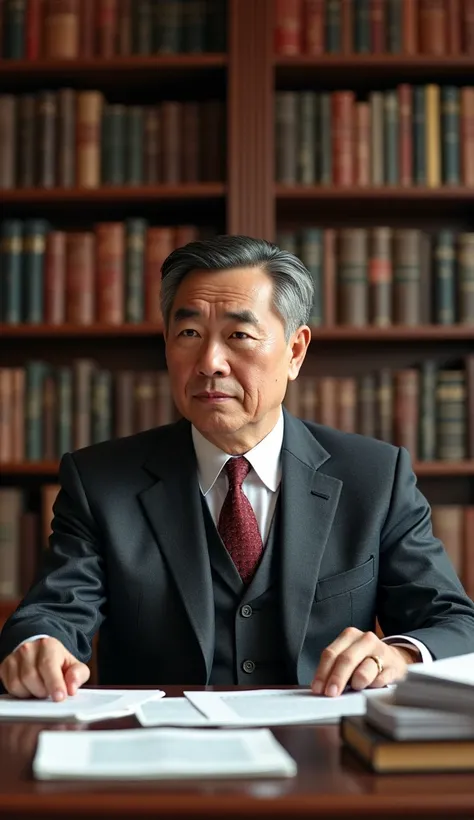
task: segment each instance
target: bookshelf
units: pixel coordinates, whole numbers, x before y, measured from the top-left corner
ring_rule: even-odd
[[[248,234],[274,240],[282,233],[317,226],[324,230],[373,229],[384,224],[392,231],[412,229],[427,233],[433,243],[441,230],[467,234],[474,231],[474,185],[457,184],[360,184],[281,183],[276,172],[277,139],[275,121],[279,92],[354,92],[357,101],[367,100],[373,90],[383,94],[400,85],[474,86],[474,52],[454,53],[451,47],[444,54],[414,53],[345,53],[280,54],[275,51],[276,4],[275,0],[221,0],[227,8],[227,50],[214,53],[133,54],[104,57],[90,56],[73,59],[0,59],[0,95],[23,95],[69,88],[76,93],[97,89],[110,104],[151,106],[164,100],[193,101],[218,100],[225,105],[225,168],[222,178],[169,183],[144,179],[138,184],[98,184],[93,187],[22,187],[16,185],[2,189],[3,219],[47,219],[56,231],[90,230],[95,223],[142,218],[155,226],[196,225],[198,230]],[[362,378],[373,371],[409,369],[434,361],[439,368],[461,368],[474,353],[474,322],[432,323],[353,326],[325,320],[312,328],[312,342],[302,375],[306,378]],[[87,324],[30,322],[0,323],[0,367],[22,368],[29,359],[43,359],[59,368],[89,356],[113,374],[122,369],[149,371],[164,368],[164,346],[160,321],[136,321],[112,325],[96,318]],[[414,460],[420,487],[433,505],[474,506],[474,436],[473,432],[463,459]],[[0,487],[24,487],[35,513],[41,510],[40,487],[57,481],[58,458],[0,462]],[[461,37],[449,22],[449,43]],[[0,621],[11,604],[0,601]],[[465,405],[474,415],[474,391]],[[305,6],[289,0],[288,7]]]

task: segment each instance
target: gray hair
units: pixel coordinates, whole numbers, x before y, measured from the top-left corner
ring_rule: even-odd
[[[166,329],[168,327],[173,303],[181,281],[193,270],[222,270],[249,267],[259,268],[269,275],[273,282],[273,305],[284,321],[286,341],[300,326],[308,323],[311,313],[313,298],[313,281],[310,273],[302,262],[294,255],[265,240],[245,236],[221,235],[205,240],[193,241],[173,251],[165,260],[162,266],[161,305]]]

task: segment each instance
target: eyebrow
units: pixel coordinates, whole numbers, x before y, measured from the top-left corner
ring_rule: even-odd
[[[256,316],[251,310],[244,309],[240,311],[229,311],[224,314],[224,318],[231,319],[244,324],[249,324],[258,327],[260,324]],[[176,310],[174,314],[174,321],[178,322],[182,320],[201,317],[202,313],[196,309],[181,307]]]

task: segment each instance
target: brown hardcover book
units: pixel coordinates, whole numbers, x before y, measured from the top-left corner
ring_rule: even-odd
[[[385,17],[386,7],[386,0],[370,0],[369,15],[371,53],[384,53],[386,50],[386,21]]]
[[[12,461],[13,451],[12,431],[13,411],[13,398],[12,369],[4,367],[0,369],[0,463],[7,463]]]
[[[135,430],[137,433],[154,427],[156,423],[156,374],[153,372],[138,372],[135,376],[134,396],[135,404]]]
[[[413,133],[412,110],[412,87],[408,84],[404,83],[399,85],[397,89],[398,95],[399,123],[399,173],[400,185],[407,188],[413,184]]]
[[[76,162],[76,92],[72,89],[63,88],[58,91],[57,98],[58,124],[57,151],[57,169],[56,178],[58,186],[63,187],[73,187],[75,184]]]
[[[297,125],[297,118],[299,93],[291,91],[277,91],[275,97],[275,111],[276,127],[275,131],[276,153],[276,181],[285,185],[291,185],[296,183],[297,179],[298,140]]]
[[[392,372],[388,369],[384,368],[377,373],[376,397],[376,430],[375,434],[378,439],[389,443],[393,443],[393,437],[394,397],[393,377]]]
[[[199,238],[199,233],[197,227],[193,225],[183,225],[175,227],[174,244],[176,248],[180,247]]]
[[[418,451],[419,383],[419,371],[413,368],[408,368],[394,372],[394,379],[394,445],[405,447],[409,452],[413,462],[417,461]]]
[[[465,366],[466,372],[467,400],[468,398],[468,458],[474,459],[474,354],[470,354],[466,358]]]
[[[384,184],[384,96],[382,92],[370,92],[369,98],[370,110],[371,138],[371,181],[372,185],[377,186]]]
[[[420,34],[420,49],[422,53],[439,56],[446,54],[446,45],[445,41],[446,31],[446,21],[444,0],[420,0],[419,16]]]
[[[57,113],[57,97],[56,93],[48,92],[40,92],[38,99],[38,172],[37,179],[39,187],[50,188],[55,187],[56,183],[56,172],[57,150],[56,140],[58,111]]]
[[[474,325],[474,233],[460,233],[458,239],[457,258],[458,256],[459,321],[461,324]]]
[[[375,437],[377,430],[377,405],[376,401],[377,397],[375,376],[369,373],[362,376],[358,381],[357,400],[357,432],[362,435],[371,437]]]
[[[52,532],[53,510],[54,504],[61,488],[59,484],[43,484],[40,489],[41,495],[41,545],[44,550],[49,547],[49,537]]]
[[[119,0],[118,15],[118,54],[122,56],[129,56],[132,52],[132,4],[131,0]]]
[[[42,425],[43,449],[43,457],[45,461],[53,461],[57,458],[56,437],[57,413],[57,394],[55,378],[53,374],[49,373],[44,379],[43,384]]]
[[[152,227],[147,230],[145,250],[145,311],[146,321],[161,325],[162,319],[160,302],[161,284],[161,267],[165,259],[174,248],[174,242],[173,229],[166,227]]]
[[[402,40],[404,53],[411,55],[417,54],[419,50],[418,13],[418,0],[402,0],[403,4],[402,9],[402,27],[403,35]]]
[[[134,371],[128,371],[122,370],[117,372],[115,382],[115,433],[117,437],[123,437],[133,435],[135,431],[134,418],[134,385],[135,375]]]
[[[101,121],[103,102],[103,95],[97,91],[82,91],[77,93],[76,126],[76,183],[78,187],[94,188],[99,186],[101,181],[100,173],[101,141]]]
[[[377,227],[370,232],[368,277],[369,287],[370,323],[376,326],[381,327],[390,325],[392,321],[392,293],[393,275],[391,249],[391,229],[387,227]]]
[[[304,0],[303,5],[303,23],[304,49],[307,54],[314,55],[322,55],[325,51],[325,9],[324,0]]]
[[[160,112],[157,106],[150,106],[145,108],[144,113],[144,175],[145,183],[149,185],[153,185],[161,182],[162,153]]]
[[[25,413],[25,372],[23,368],[12,368],[12,422],[11,426],[12,446],[12,461],[15,463],[22,463],[25,459],[25,427],[24,423]]]
[[[26,58],[29,60],[37,60],[42,54],[42,41],[43,0],[28,0],[26,13],[25,30]]]
[[[357,433],[357,382],[355,378],[347,377],[349,378],[339,378],[337,381],[337,396],[336,400],[337,420],[336,426],[339,430],[350,433]]]
[[[20,538],[20,521],[23,510],[23,493],[20,488],[8,487],[0,487],[0,599],[6,600],[17,597],[20,592],[19,585],[20,575],[19,571],[21,543]]]
[[[445,0],[446,6],[446,37],[447,53],[451,55],[458,55],[462,53],[462,5],[463,0]]]
[[[394,230],[393,254],[394,264],[394,320],[395,324],[416,325],[420,323],[420,289],[421,267],[420,253],[421,249],[420,238],[420,231],[415,229]]]
[[[28,94],[19,96],[17,104],[18,118],[17,130],[18,136],[18,169],[17,182],[20,188],[29,188],[35,186],[37,175],[36,171],[37,161],[36,116],[36,107],[37,101],[34,95]]]
[[[326,376],[318,378],[318,405],[319,411],[318,416],[321,424],[336,428],[338,420],[338,414],[337,378],[330,376]]]
[[[464,507],[460,505],[432,505],[432,524],[433,534],[442,542],[458,576],[462,581],[463,567],[464,527]]]
[[[466,374],[463,370],[451,369],[439,370],[436,388],[436,417],[437,421],[436,434],[436,444],[437,458],[449,461],[460,461],[466,458],[467,454],[467,389]]]
[[[73,435],[74,449],[79,449],[88,446],[92,443],[92,381],[95,364],[92,360],[86,359],[78,359],[73,362],[73,386],[74,404]]]
[[[361,187],[370,185],[370,143],[371,137],[370,106],[368,102],[357,102],[354,107],[355,119],[354,142],[355,140],[355,159],[354,182],[357,186]]]
[[[176,418],[176,410],[172,396],[169,376],[167,371],[159,371],[155,374],[156,380],[156,409],[155,424],[158,426],[172,423]]]
[[[109,58],[117,54],[118,28],[118,0],[98,0],[97,17],[97,56],[105,58]]]
[[[207,100],[200,104],[200,122],[201,166],[200,177],[201,181],[215,182],[223,181],[227,178],[226,165],[226,131],[225,108],[224,103],[219,100]]]
[[[431,324],[433,319],[433,303],[432,262],[433,258],[432,243],[432,236],[425,232],[421,232],[420,237],[420,323],[423,325]]]
[[[79,38],[80,56],[83,58],[89,58],[95,56],[95,24],[96,0],[80,0],[80,25]]]
[[[474,187],[474,86],[469,86],[461,88],[461,156],[462,178],[463,184],[469,187]],[[474,54],[474,48],[472,53]]]
[[[470,598],[474,601],[474,506],[465,507],[464,533],[465,531],[464,546],[464,558],[463,581],[466,591]]]
[[[66,235],[66,314],[67,322],[80,325],[87,325],[94,322],[95,314],[95,238],[92,232],[71,232]]]
[[[191,183],[199,181],[200,175],[200,157],[201,153],[200,142],[200,115],[199,104],[196,102],[184,102],[182,108],[182,125],[183,137],[181,145],[182,151],[181,163],[182,173],[182,181]]]
[[[332,228],[324,229],[323,240],[323,260],[324,264],[323,273],[324,324],[328,326],[336,325],[337,306],[337,276],[336,231]]]
[[[123,222],[105,222],[95,225],[96,239],[97,315],[97,321],[109,324],[121,325],[124,320],[124,297],[125,277],[124,270],[125,248],[125,231]]]
[[[354,181],[354,154],[353,123],[354,119],[353,108],[355,104],[355,94],[351,91],[338,91],[333,93],[331,98],[332,108],[332,142],[333,164],[333,180],[335,185],[348,186],[352,185]]]
[[[474,0],[464,0],[464,16],[463,20],[464,40],[464,52],[470,56],[474,56]]]
[[[44,319],[46,324],[59,325],[65,322],[66,316],[66,233],[62,231],[49,231],[46,236],[46,243],[44,273]]]
[[[45,58],[64,59],[73,59],[79,57],[79,0],[45,0],[44,35],[44,54]]]
[[[178,184],[182,181],[182,171],[181,167],[182,149],[182,130],[181,126],[182,110],[182,104],[177,102],[166,101],[161,104],[162,156],[161,178],[164,183],[173,185]]]
[[[28,511],[22,513],[20,517],[20,555],[19,578],[20,594],[25,595],[35,580],[38,569],[38,549],[40,533],[40,521],[38,513]]]
[[[17,151],[16,99],[13,95],[0,95],[0,189],[11,189],[15,187],[16,183]]]
[[[340,10],[341,30],[341,48],[343,54],[349,54],[353,53],[354,33],[354,10],[352,0],[341,0]]]
[[[302,50],[302,0],[275,0],[275,50],[276,54],[288,56],[300,54]]]
[[[354,326],[363,326],[368,324],[369,313],[368,308],[369,303],[368,296],[368,230],[359,228],[341,229],[339,233],[339,250],[338,259],[339,323]]]

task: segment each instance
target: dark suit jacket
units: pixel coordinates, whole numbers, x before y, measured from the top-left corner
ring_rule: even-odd
[[[212,584],[190,423],[183,422],[100,444],[63,456],[60,471],[62,488],[54,508],[53,536],[42,576],[7,623],[0,639],[0,660],[26,638],[42,631],[57,638],[81,661],[89,660],[92,636],[100,627],[99,672],[102,684],[205,684],[211,671],[214,642],[214,606]],[[474,651],[474,606],[464,592],[440,542],[432,536],[429,505],[417,489],[407,452],[385,443],[298,420],[286,413],[282,455],[280,577],[282,644],[297,683],[310,683],[322,649],[350,624],[366,631],[372,629],[377,615],[385,635],[402,633],[420,639],[436,658]]]

